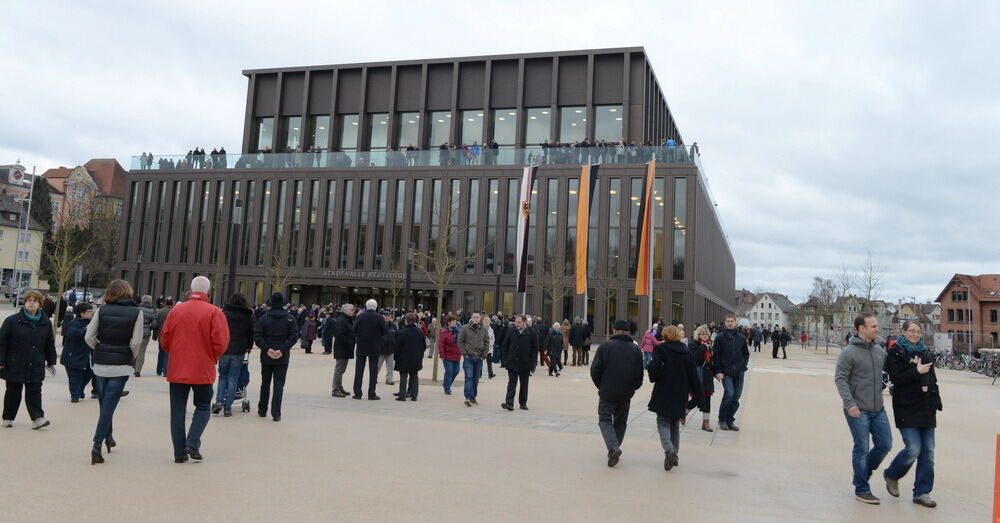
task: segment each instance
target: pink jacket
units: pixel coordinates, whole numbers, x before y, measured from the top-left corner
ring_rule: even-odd
[[[654,331],[648,330],[644,336],[640,347],[642,352],[653,352],[653,347],[659,343],[655,336]]]

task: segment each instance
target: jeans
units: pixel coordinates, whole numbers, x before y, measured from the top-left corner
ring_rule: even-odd
[[[67,374],[69,390],[72,398],[85,398],[85,386],[93,379],[93,374],[92,369],[81,369],[66,367],[65,369]]]
[[[414,400],[417,399],[419,388],[418,372],[400,372],[399,395],[401,397],[409,397]]]
[[[447,393],[451,393],[451,387],[459,371],[460,363],[459,361],[442,360],[443,362],[445,372],[443,382],[444,391]]]
[[[386,384],[393,384],[394,380],[393,378],[394,354],[388,354],[386,355],[380,355],[378,362],[378,369],[380,372],[384,364],[386,369],[385,380]]]
[[[853,468],[853,482],[856,494],[865,494],[871,492],[869,482],[872,473],[879,465],[891,449],[891,432],[885,409],[876,412],[860,411],[860,418],[852,418],[844,412],[853,440],[852,462]],[[869,433],[874,445],[869,451]]]
[[[145,354],[151,337],[147,337],[143,337],[138,354],[137,355],[134,364],[135,374],[141,374],[141,371],[144,364]]]
[[[16,418],[22,398],[22,388],[24,392],[24,399],[30,418],[34,420],[44,417],[44,412],[42,408],[42,382],[30,383],[26,383],[7,381],[3,408],[2,419],[12,421]]]
[[[157,360],[156,371],[157,375],[166,375],[168,359],[168,353],[161,349],[158,351]]]
[[[518,399],[521,406],[526,406],[528,397],[528,383],[530,376],[529,371],[520,372],[512,370],[508,368],[508,383],[505,401],[506,404],[513,405],[515,391],[519,382],[520,384],[520,390],[518,395]]]
[[[618,402],[611,402],[600,399],[598,405],[599,427],[603,438],[609,452],[619,449],[623,442],[627,426],[627,422],[630,406],[629,400],[625,400]]]
[[[642,353],[643,361],[643,368],[648,370],[648,366],[652,358],[652,352],[644,352]]]
[[[368,397],[376,396],[376,386],[378,371],[378,354],[364,354],[359,350],[356,355],[356,361],[354,381],[354,395],[361,397],[364,374],[367,363],[369,377],[368,390]]]
[[[200,450],[201,437],[211,417],[210,409],[213,392],[212,384],[193,384],[169,383],[171,437],[174,449],[174,459],[183,459],[185,454],[184,449],[189,448],[196,450]],[[193,390],[194,411],[190,427],[186,429],[186,405],[188,398]]]
[[[906,475],[913,463],[917,463],[913,492],[914,498],[930,493],[933,489],[934,477],[934,462],[935,428],[899,428],[905,447],[898,453],[884,473],[886,477],[897,480]]]
[[[288,365],[262,365],[261,370],[262,376],[260,392],[260,396],[258,404],[258,413],[262,413],[266,414],[268,406],[272,379],[274,384],[273,389],[273,401],[271,401],[271,413],[273,418],[277,419],[281,417],[281,406],[283,395],[283,389],[288,369]]]
[[[722,381],[724,392],[719,408],[719,423],[735,423],[735,415],[739,407],[739,402],[742,392],[745,372],[741,371],[732,376],[726,374]]]
[[[462,365],[464,373],[464,395],[466,399],[475,400],[478,394],[478,384],[482,374],[483,364],[483,360],[478,358],[469,357],[465,357]]]
[[[96,445],[100,445],[107,439],[112,437],[113,429],[113,416],[125,387],[125,385],[128,380],[128,376],[107,378],[98,376],[96,379],[100,409],[99,417],[94,436],[93,441]]]
[[[231,412],[232,407],[242,366],[243,356],[237,355],[223,354],[219,359],[218,366],[219,380],[216,398],[216,404],[222,404],[225,412]]]
[[[665,452],[671,452],[676,455],[679,451],[679,443],[680,431],[679,426],[680,418],[671,418],[657,413],[657,429],[660,437],[661,445]]]
[[[343,388],[343,376],[346,370],[348,363],[348,359],[335,359],[335,366],[332,383],[332,392],[346,392]]]

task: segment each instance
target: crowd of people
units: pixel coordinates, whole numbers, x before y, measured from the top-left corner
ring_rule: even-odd
[[[381,309],[373,298],[362,306],[290,306],[280,292],[272,294],[266,304],[253,308],[242,294],[231,295],[221,310],[209,301],[210,281],[201,275],[192,280],[189,295],[177,306],[170,297],[136,299],[129,283],[116,279],[108,285],[101,308],[74,302],[73,317],[64,321],[61,363],[66,369],[71,402],[80,402],[89,383],[100,404],[90,455],[92,464],[101,464],[116,445],[113,418],[129,378],[141,376],[146,347],[151,338],[160,342],[157,372],[169,382],[171,436],[175,463],[201,459],[201,439],[212,415],[232,416],[233,403],[246,383],[247,361],[254,347],[259,349],[261,375],[257,414],[281,422],[283,393],[291,352],[297,344],[308,355],[317,339],[334,362],[331,390],[333,398],[380,400],[376,389],[383,368],[385,385],[393,386],[399,378],[395,401],[417,401],[423,361],[436,355],[444,362],[443,394],[452,395],[452,386],[460,370],[464,373],[463,397],[466,408],[479,407],[479,385],[485,365],[488,379],[495,378],[494,363],[509,374],[502,410],[528,410],[529,381],[541,364],[557,379],[565,365],[587,366],[598,393],[598,423],[611,468],[620,461],[632,397],[649,380],[653,387],[647,407],[655,414],[667,472],[679,465],[680,429],[693,409],[702,411],[702,430],[712,432],[710,402],[718,382],[723,392],[717,416],[719,430],[740,431],[735,423],[751,349],[767,336],[787,345],[787,330],[737,327],[735,316],[727,316],[722,324],[697,325],[689,339],[682,325],[654,325],[635,342],[629,321],[615,320],[610,337],[598,346],[592,364],[589,357],[591,330],[583,318],[547,324],[541,318],[522,314],[448,313],[441,319],[417,310]],[[894,416],[905,445],[883,474],[889,494],[899,497],[898,481],[916,463],[913,503],[932,508],[934,430],[936,411],[942,409],[931,353],[925,348],[919,324],[908,321],[888,352],[878,344],[878,322],[867,312],[855,318],[855,328],[836,362],[835,383],[854,442],[852,461],[856,499],[878,505],[868,480],[891,449],[891,435],[882,399],[883,371],[891,378]],[[42,407],[42,385],[46,372],[55,376],[57,358],[54,333],[41,292],[28,291],[22,308],[0,325],[0,377],[7,381],[1,426],[12,427],[23,399],[35,430],[50,426]],[[350,359],[355,359],[353,391],[344,389],[343,377]],[[189,425],[186,420],[189,397],[195,410]]]
[[[195,147],[182,158],[175,161],[172,157],[164,157],[156,158],[152,152],[143,152],[139,158],[139,170],[148,170],[153,168],[154,159],[159,170],[185,169],[225,169],[228,165],[227,153],[224,147],[214,149],[207,155],[204,148]]]

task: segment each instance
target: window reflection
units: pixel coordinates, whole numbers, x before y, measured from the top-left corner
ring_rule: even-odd
[[[549,108],[533,108],[527,110],[525,144],[529,146],[537,145],[551,138],[550,133],[551,112]]]
[[[339,115],[340,124],[338,125],[339,135],[338,148],[342,150],[353,150],[357,148],[358,115],[354,114]]]
[[[595,112],[595,133],[594,140],[619,141],[623,139],[623,115],[622,106],[618,105],[612,106],[597,106],[594,108]]]
[[[420,119],[419,113],[413,112],[399,113],[397,117],[398,147],[403,148],[410,146],[417,146],[418,142]]]
[[[462,135],[461,143],[465,145],[470,145],[482,142],[483,126],[483,110],[468,110],[462,112],[461,122],[462,130],[461,137]]]
[[[586,135],[586,107],[582,106],[569,106],[560,109],[560,130],[559,141],[563,143],[570,143],[582,141]]]
[[[446,111],[430,112],[430,128],[429,147],[436,147],[449,142],[451,121],[452,116],[450,112]]]
[[[368,116],[369,123],[368,132],[369,141],[367,145],[369,150],[383,150],[387,147],[388,140],[389,118],[387,113],[373,113]]]
[[[302,128],[301,130],[302,120],[301,116],[290,116],[285,118],[285,123],[284,128],[286,136],[285,139],[285,148],[292,151],[301,146]]]
[[[517,117],[517,113],[515,109],[497,109],[493,111],[493,139],[500,145],[514,145],[516,139]]]
[[[329,137],[330,117],[326,115],[324,116],[315,116],[310,118],[311,122],[310,126],[309,141],[306,145],[308,147],[318,147],[325,150],[329,142]]]
[[[257,152],[262,151],[267,148],[270,148],[273,141],[273,125],[274,119],[271,117],[257,118]]]

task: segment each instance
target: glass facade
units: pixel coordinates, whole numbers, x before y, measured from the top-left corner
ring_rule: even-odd
[[[595,131],[594,140],[597,141],[601,140],[618,142],[624,140],[623,123],[623,113],[621,105],[607,105],[594,107],[595,115]]]
[[[375,242],[373,254],[374,258],[373,268],[376,270],[381,270],[383,266],[383,254],[385,243],[385,235],[387,234],[386,221],[386,212],[388,185],[388,180],[378,180],[378,187],[375,232],[374,230]]]
[[[359,223],[357,241],[355,245],[355,268],[364,268],[366,251],[365,245],[367,240],[369,224],[369,199],[370,194],[371,180],[361,180],[361,188],[359,205],[360,209],[359,216]]]
[[[683,323],[684,311],[684,291],[671,291],[671,323],[675,325]]]
[[[452,114],[447,111],[430,112],[430,122],[428,148],[434,148],[449,142]]]
[[[276,265],[282,263],[281,253],[282,247],[281,242],[285,237],[285,217],[288,183],[287,179],[278,181],[277,207],[274,218],[275,228],[275,232],[274,251],[271,259],[266,260],[267,265]],[[290,252],[285,255],[291,255]]]
[[[272,187],[272,181],[266,180],[263,186],[263,192],[264,192],[260,209],[259,220],[259,226],[257,239],[258,247],[255,265],[262,266],[271,262],[266,259],[266,250],[268,242],[269,226],[270,222],[269,215]]]
[[[357,137],[358,133],[359,119],[357,114],[346,114],[337,116],[339,120],[338,131],[338,135],[336,148],[343,150],[355,150],[357,147]]]
[[[577,225],[578,214],[579,182],[579,178],[572,178],[568,180],[566,230],[564,274],[571,276],[575,275],[576,261]]]
[[[687,199],[686,178],[675,178],[674,204],[673,239],[673,280],[684,280],[686,252],[685,254],[686,225],[687,221],[686,200]]]
[[[608,216],[609,221],[608,226],[607,270],[606,275],[610,278],[619,278],[620,248],[620,237],[619,233],[621,224],[621,178],[612,178],[609,183],[608,198],[608,207],[609,211]]]
[[[461,117],[462,138],[460,143],[472,146],[475,142],[481,144],[483,141],[482,137],[483,133],[483,110],[468,110],[462,112]]]
[[[554,270],[558,270],[556,257],[557,247],[557,241],[556,237],[558,216],[558,197],[559,193],[558,188],[559,181],[556,177],[547,180],[546,196],[544,249],[543,274],[547,275],[551,275]]]
[[[226,189],[226,181],[218,181],[216,188],[216,203],[214,213],[214,219],[212,220],[211,251],[209,263],[214,264],[219,260],[220,233],[223,225],[223,217],[224,197]]]
[[[601,188],[600,177],[594,184],[591,207],[589,216],[588,233],[588,263],[587,267],[588,273],[588,277],[596,277],[598,273],[599,248],[599,233],[597,227],[600,215],[601,199]]]
[[[468,210],[467,219],[468,228],[466,230],[465,273],[475,273],[476,263],[478,256],[477,242],[478,238],[479,190],[479,180],[474,179],[469,181],[469,188],[467,200],[467,206]]]
[[[571,143],[581,141],[586,137],[586,124],[587,120],[586,107],[582,106],[570,106],[560,108],[560,125],[559,142],[564,143]]]
[[[638,242],[637,231],[639,222],[640,214],[643,179],[639,178],[633,178],[629,181],[631,186],[629,203],[630,213],[630,225],[627,232],[629,249],[628,264],[628,278],[635,278],[638,264]]]
[[[508,203],[506,208],[508,213],[505,240],[505,246],[503,264],[503,274],[514,274],[515,256],[516,230],[518,217],[518,189],[519,181],[515,178],[508,179],[507,196]]]
[[[338,268],[342,269],[347,268],[348,254],[348,237],[349,233],[352,229],[352,220],[353,214],[352,209],[354,180],[346,180],[342,197],[341,229],[342,233],[340,240],[340,252],[338,262]]]
[[[551,139],[551,112],[550,108],[530,108],[526,110],[526,117],[525,144],[529,146],[534,146]]]
[[[401,257],[404,247],[402,243],[403,236],[404,210],[404,205],[407,201],[405,197],[406,191],[406,180],[397,180],[396,185],[395,202],[395,208],[393,222],[391,256],[391,269],[398,271],[402,266]]]
[[[157,261],[161,259],[163,255],[161,238],[165,219],[165,214],[168,204],[166,206],[168,182],[160,181],[158,184],[158,193],[155,224],[151,254],[151,261]],[[169,232],[165,235],[169,238]]]
[[[166,235],[166,246],[163,259],[165,263],[170,263],[173,254],[172,245],[174,236],[171,232],[177,227],[177,221],[182,214],[181,203],[181,193],[183,182],[179,181],[173,181],[173,195],[168,233]]]
[[[440,235],[441,199],[442,180],[438,179],[434,179],[431,185],[431,205],[430,210],[431,214],[429,235],[427,253],[428,270],[433,271],[436,266],[435,262],[437,255],[437,249],[441,247],[438,243]]]
[[[257,184],[256,180],[250,180],[247,187],[245,205],[245,217],[241,240],[242,244],[240,264],[245,265],[249,264],[250,246],[250,235],[256,216],[255,211],[258,199],[256,192]]]
[[[273,142],[274,132],[274,117],[267,117],[265,118],[256,118],[256,136],[257,152],[262,151],[271,147]]]
[[[484,269],[487,274],[495,273],[497,269],[495,262],[497,250],[497,229],[499,190],[499,180],[491,178],[488,182],[487,207],[487,222],[485,248],[485,265]]]
[[[420,114],[416,112],[407,112],[403,113],[398,113],[396,119],[397,136],[398,136],[397,144],[399,148],[405,148],[411,145],[415,147],[419,146],[419,138]]]
[[[449,260],[454,260],[459,256],[458,251],[459,233],[458,235],[459,218],[458,211],[461,200],[461,182],[458,180],[451,180],[450,196],[444,209],[445,215],[444,217],[447,228],[447,251]]]
[[[330,268],[333,253],[334,217],[336,201],[336,189],[337,183],[334,179],[326,181],[327,191],[327,203],[325,211],[323,243],[323,251],[321,268]]]
[[[629,288],[627,291],[627,305],[626,318],[629,323],[631,335],[635,335],[638,331],[639,311],[639,298],[635,293],[633,288]]]
[[[653,255],[653,279],[663,279],[663,263],[665,246],[664,227],[665,191],[665,180],[661,176],[654,179],[653,189],[652,214],[652,243],[651,247]]]
[[[208,222],[210,182],[204,180],[201,185],[200,200],[201,204],[197,227],[197,232],[194,256],[194,263],[204,263],[202,258],[203,252],[202,248],[204,243],[206,229]],[[141,234],[139,239],[140,253],[143,245]],[[152,185],[147,185],[148,190]],[[149,195],[147,194],[147,202]]]
[[[318,147],[326,151],[329,142],[330,120],[329,115],[323,115],[310,117],[309,134],[309,139],[305,146],[309,147]]]
[[[301,141],[302,135],[302,120],[301,116],[288,116],[284,118],[283,128],[285,135],[285,137],[283,145],[287,150],[294,151],[302,145]]]
[[[319,181],[313,179],[310,183],[310,191],[309,206],[306,210],[309,222],[306,234],[306,244],[304,266],[312,268],[315,249],[317,223],[319,208],[318,210],[319,194]]]
[[[387,147],[389,131],[389,117],[387,113],[374,113],[368,115],[368,124],[367,135],[368,137],[367,150],[383,150]]]
[[[495,109],[493,112],[493,138],[500,146],[513,146],[516,142],[517,118],[517,113],[516,109]]]
[[[414,189],[413,204],[411,220],[411,227],[408,242],[414,245],[415,250],[420,247],[419,241],[421,237],[422,219],[422,208],[424,197],[424,180],[414,180]],[[421,266],[420,260],[416,259],[410,261],[417,267]]]
[[[301,180],[295,180],[294,189],[292,215],[292,220],[288,238],[288,250],[286,263],[288,267],[295,267],[297,264],[299,231],[301,227],[302,208],[303,196],[303,188],[304,182]]]

